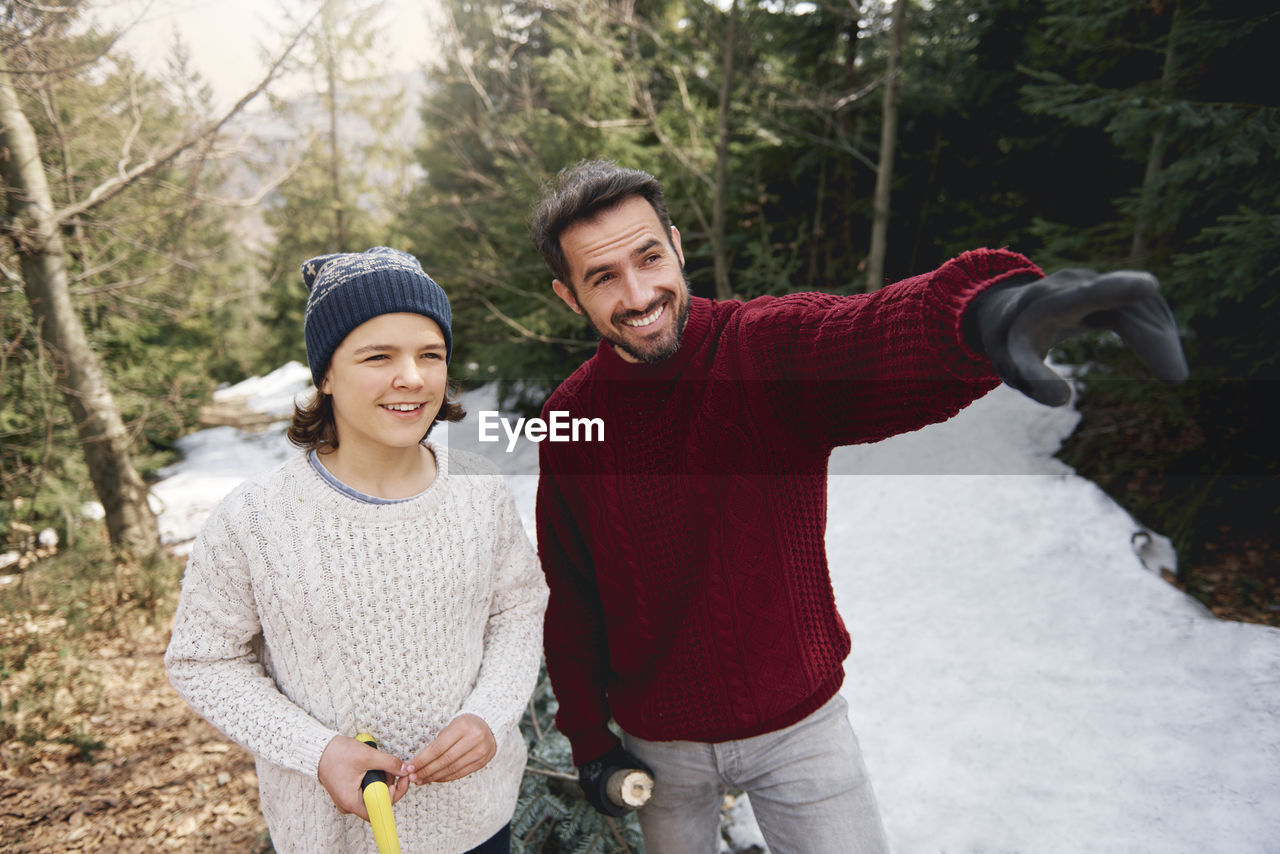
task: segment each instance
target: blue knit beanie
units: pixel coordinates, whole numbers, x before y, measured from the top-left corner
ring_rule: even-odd
[[[387,313],[416,313],[434,320],[440,327],[446,346],[446,363],[450,360],[452,348],[451,311],[448,299],[442,288],[425,273],[416,258],[399,250],[381,246],[357,253],[336,253],[314,257],[302,265],[301,272],[309,292],[304,315],[304,333],[308,362],[316,388],[321,385],[334,351],[351,331],[366,321]]]

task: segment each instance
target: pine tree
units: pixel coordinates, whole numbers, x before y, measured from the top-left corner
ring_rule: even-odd
[[[1200,578],[1199,568],[1228,537],[1237,541],[1269,536],[1280,514],[1271,424],[1264,412],[1268,385],[1280,366],[1270,337],[1279,320],[1280,244],[1276,186],[1280,186],[1280,102],[1272,82],[1280,72],[1273,47],[1280,35],[1280,13],[1255,11],[1226,0],[1176,0],[1139,4],[1105,0],[1082,3],[1049,2],[1046,52],[1059,58],[1054,68],[1039,70],[1025,91],[1027,106],[1108,139],[1125,168],[1105,190],[1109,213],[1080,240],[1060,224],[1039,223],[1050,257],[1104,268],[1139,262],[1157,274],[1184,327],[1192,381],[1178,389],[1161,389],[1135,378],[1132,363],[1099,344],[1081,401],[1087,428],[1068,445],[1069,458],[1148,523],[1172,537],[1184,562],[1179,581],[1206,599],[1214,596],[1215,580]],[[1247,586],[1265,590],[1273,580],[1246,578]]]
[[[598,41],[571,41],[556,20],[574,13],[538,5],[446,2],[441,36],[443,65],[423,106],[423,142],[417,154],[424,178],[408,199],[400,221],[414,251],[449,294],[454,307],[454,371],[474,380],[498,380],[508,403],[538,407],[548,391],[595,346],[580,320],[563,306],[550,288],[550,277],[528,238],[528,216],[542,183],[558,170],[583,158],[613,155],[628,161],[636,131],[624,98],[625,86]],[[604,29],[608,23],[598,15],[587,22]]]
[[[74,519],[79,505],[50,507],[49,496],[63,504],[83,481],[90,481],[104,508],[112,544],[122,553],[145,559],[159,553],[159,536],[137,460],[178,436],[194,416],[195,398],[210,388],[214,372],[235,360],[209,357],[218,347],[194,350],[225,335],[217,324],[223,306],[235,299],[231,261],[219,255],[227,240],[206,167],[217,157],[214,140],[225,120],[199,112],[198,88],[169,87],[141,73],[113,48],[112,38],[76,26],[77,5],[54,8],[32,6],[12,9],[1,24],[0,143],[11,155],[3,159],[5,231],[12,248],[1,261],[12,286],[4,291],[6,351],[0,378],[5,388],[4,488],[28,499],[23,505]],[[9,396],[10,388],[31,390],[50,381],[65,405],[67,416],[47,420],[49,393]],[[81,465],[65,449],[77,443],[84,453]],[[18,292],[25,295],[25,305],[14,305]]]
[[[272,98],[265,132],[257,135],[263,177],[283,170],[289,174],[268,200],[263,218],[273,237],[266,259],[265,323],[270,332],[258,349],[256,364],[263,371],[304,357],[302,316],[307,294],[298,271],[303,261],[319,255],[394,243],[392,214],[404,192],[412,139],[406,118],[412,119],[406,80],[382,74],[379,67],[388,25],[382,17],[385,3],[328,0],[305,4],[290,27],[297,28],[304,17],[317,16],[292,63],[292,73],[310,79],[302,94]]]

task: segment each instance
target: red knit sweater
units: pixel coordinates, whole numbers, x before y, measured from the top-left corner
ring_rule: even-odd
[[[642,739],[714,742],[749,737],[790,725],[825,703],[840,687],[850,639],[835,605],[825,552],[827,460],[834,446],[874,441],[949,418],[998,383],[987,360],[967,348],[960,331],[960,316],[977,292],[1013,276],[1042,275],[1025,257],[1006,251],[979,250],[963,254],[932,273],[906,280],[870,295],[846,296],[806,293],[739,303],[694,299],[680,350],[656,365],[626,363],[607,343],[556,390],[543,409],[604,420],[604,442],[541,443],[537,519],[539,552],[552,594],[544,623],[547,666],[559,704],[557,726],[570,740],[577,765],[596,758],[617,743],[609,719]]]

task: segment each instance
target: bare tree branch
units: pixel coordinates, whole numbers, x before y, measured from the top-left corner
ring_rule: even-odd
[[[113,198],[135,181],[165,166],[185,151],[218,132],[248,104],[266,89],[276,77],[288,56],[292,53],[320,12],[316,12],[306,26],[298,32],[285,50],[276,58],[259,84],[239,99],[220,119],[203,129],[188,135],[166,147],[158,154],[94,188],[83,201],[66,206],[54,214],[55,223],[61,224],[74,217],[84,213]]]
[[[14,285],[19,286],[13,290],[20,290],[23,280],[17,272],[8,266],[0,262],[0,275],[7,281]],[[5,289],[6,292],[10,292],[12,289]]]
[[[540,743],[543,739],[543,735],[538,716],[533,696],[529,696],[528,707],[529,714],[534,731],[536,740]]]
[[[671,68],[681,96],[681,103],[687,117],[689,117],[690,139],[692,147],[696,150],[700,145],[698,130],[698,123],[694,119],[696,112],[689,91],[686,78],[681,66],[676,65]]]
[[[107,55],[133,26],[132,24],[118,31],[99,51],[81,60],[62,66],[52,68],[44,67],[26,67],[15,69],[0,66],[0,72],[5,72],[14,77],[42,75],[56,75],[80,69],[97,62]],[[48,7],[19,0],[19,4],[33,10],[47,13],[60,14],[72,11],[71,7]],[[139,16],[139,21],[150,7],[150,3]]]
[[[28,9],[39,12],[54,14],[68,13],[74,11],[73,5],[57,6],[50,6],[42,4],[30,2],[29,0],[16,0],[16,5]]]
[[[210,203],[219,207],[249,209],[258,207],[268,195],[296,174],[304,163],[304,159],[295,159],[291,164],[259,185],[257,191],[251,196],[240,198],[233,198],[215,195],[199,191],[189,191],[168,181],[159,180],[155,182],[155,186],[180,192],[192,199]],[[224,152],[213,152],[207,155],[211,159],[218,160],[228,158],[235,149]],[[301,146],[305,150],[319,136],[319,132],[312,130]]]
[[[583,125],[595,129],[617,129],[637,127],[647,127],[649,123],[646,119],[612,119],[596,120],[583,115],[578,117],[578,122]]]
[[[125,135],[121,145],[121,155],[117,163],[117,174],[122,178],[127,174],[126,167],[130,159],[130,153],[134,142],[141,130],[143,125],[142,111],[137,96],[137,73],[128,73],[128,100],[130,112],[133,117],[133,123]]]
[[[838,99],[831,107],[832,111],[837,111],[850,104],[866,96],[888,81],[889,77],[885,76],[874,80],[859,90],[855,92],[847,94]],[[894,78],[900,73],[900,69],[896,69],[891,73]]]
[[[531,765],[526,765],[525,772],[541,776],[575,782],[579,780],[578,775],[556,770],[538,768]]]
[[[585,342],[581,340],[555,337],[535,332],[529,329],[504,313],[486,297],[482,293],[477,296],[496,318],[525,338],[549,344],[562,344],[581,349],[594,346],[591,342]]]

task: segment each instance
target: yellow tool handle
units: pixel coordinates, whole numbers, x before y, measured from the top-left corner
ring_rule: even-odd
[[[362,797],[369,815],[375,841],[380,854],[402,854],[396,831],[386,773],[380,770],[368,770],[361,781]],[[356,739],[376,749],[378,744],[369,733],[359,733]]]

